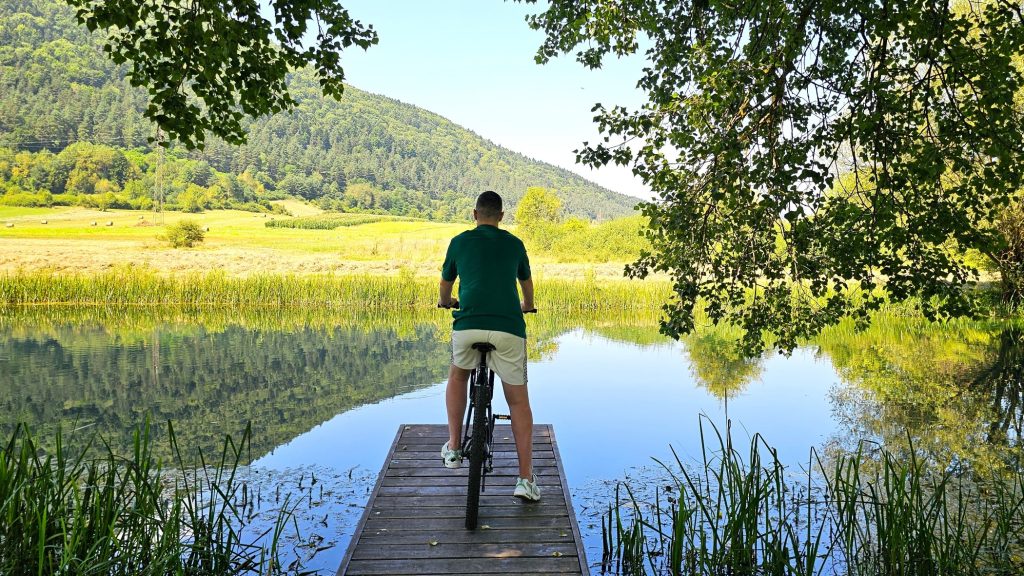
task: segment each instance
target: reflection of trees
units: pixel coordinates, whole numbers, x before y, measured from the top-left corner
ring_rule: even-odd
[[[853,448],[858,440],[866,438],[882,442],[895,451],[907,445],[908,436],[917,447],[946,464],[955,462],[981,469],[994,469],[1019,461],[1022,410],[1021,337],[1019,328],[998,324],[966,323],[933,324],[922,320],[878,318],[867,331],[859,333],[846,325],[826,331],[816,339],[822,351],[829,356],[845,385],[834,390],[835,408],[840,425],[846,429],[845,448]]]
[[[200,446],[207,452],[217,451],[225,433],[239,432],[247,421],[253,421],[253,453],[259,455],[342,412],[443,380],[449,359],[450,315],[427,307],[408,311],[291,309],[274,307],[199,310],[183,308],[32,307],[2,309],[0,323],[0,433],[7,434],[17,422],[28,423],[42,442],[61,424],[67,433],[77,427],[71,442],[82,441],[95,430],[115,446],[126,449],[132,427],[149,417],[159,436],[167,419],[174,422],[183,446]],[[642,314],[629,310],[570,315],[554,309],[529,318],[529,358],[536,361],[556,352],[558,336],[577,327],[597,332],[618,326],[645,342],[652,326],[656,332],[657,312]]]
[[[209,452],[217,449],[224,433],[239,432],[247,421],[253,421],[253,453],[259,455],[339,413],[442,380],[450,357],[446,341],[436,336],[436,327],[424,324],[401,338],[394,330],[349,328],[299,328],[286,332],[229,326],[211,333],[201,326],[169,324],[140,339],[125,340],[99,327],[71,326],[52,328],[36,335],[15,335],[9,330],[0,331],[4,343],[0,369],[5,385],[0,388],[0,409],[6,415],[0,426],[7,433],[16,422],[27,422],[41,438],[51,437],[56,424],[63,421],[65,432],[77,426],[99,432],[114,445],[128,440],[128,431],[148,416],[161,430],[164,420],[174,421],[183,446],[198,446]]]
[[[1015,326],[1001,331],[995,341],[996,352],[990,355],[992,361],[978,372],[971,385],[975,390],[990,397],[992,418],[989,424],[987,440],[989,444],[1003,444],[1021,446],[1022,434],[1024,430],[1024,331]],[[1015,464],[1020,465],[1020,452],[1015,452],[1017,459]]]
[[[740,334],[738,330],[724,326],[714,326],[697,330],[685,339],[690,360],[691,371],[697,383],[704,387],[712,394],[720,399],[726,400],[741,393],[750,382],[760,376],[763,367],[761,358],[746,359],[737,349],[737,342]]]

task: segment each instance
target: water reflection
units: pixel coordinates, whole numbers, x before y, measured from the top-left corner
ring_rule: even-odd
[[[83,440],[96,431],[116,446],[129,447],[129,430],[149,417],[160,431],[162,422],[174,421],[182,445],[201,448],[208,454],[218,451],[225,433],[239,432],[248,420],[253,423],[253,456],[259,456],[333,416],[353,408],[433,384],[447,372],[448,347],[434,325],[418,325],[406,334],[383,328],[367,330],[358,326],[321,328],[298,326],[288,331],[268,331],[229,324],[214,332],[202,324],[160,323],[139,332],[118,332],[98,324],[46,326],[30,332],[0,329],[3,346],[0,369],[5,385],[0,388],[0,407],[5,415],[0,427],[6,435],[17,421],[28,424],[40,438],[48,438],[61,424],[65,432],[80,430],[74,437]],[[157,446],[166,448],[166,443],[158,440]]]
[[[130,428],[148,417],[156,424],[174,420],[183,444],[216,453],[224,436],[253,421],[253,457],[277,483],[334,475],[336,497],[305,511],[304,527],[333,545],[308,568],[335,569],[368,490],[400,423],[444,422],[443,383],[449,358],[447,314],[433,310],[320,313],[314,310],[199,311],[176,309],[30,308],[4,311],[0,317],[0,430],[7,435],[17,422],[28,423],[43,442],[60,426],[80,440],[97,431],[117,449],[127,450]],[[547,314],[529,318],[531,395],[537,421],[554,424],[590,556],[599,558],[600,530],[595,523],[617,481],[654,465],[651,457],[671,459],[670,443],[682,457],[695,463],[701,453],[697,414],[704,414],[719,424],[730,418],[737,439],[760,432],[793,470],[805,465],[811,447],[851,450],[866,437],[899,449],[910,435],[918,448],[958,466],[1019,466],[1024,405],[1024,334],[1019,326],[994,323],[929,324],[902,318],[882,319],[860,334],[846,326],[831,330],[791,355],[742,360],[732,343],[736,334],[726,328],[703,330],[677,343],[658,335],[657,313],[625,312],[599,316]]]
[[[829,331],[817,340],[820,352],[830,358],[845,385],[835,389],[834,401],[839,428],[834,446],[851,451],[861,439],[871,439],[894,449],[911,444],[941,464],[987,471],[1008,466],[1016,468],[1021,465],[1022,397],[1022,350],[1024,343],[1020,327],[1008,324],[963,322],[938,325],[910,319],[890,319],[861,333],[842,327]]]

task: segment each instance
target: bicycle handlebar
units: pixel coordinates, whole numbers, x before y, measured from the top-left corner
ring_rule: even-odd
[[[458,300],[453,299],[449,306],[444,306],[438,303],[437,307],[443,309],[460,309],[460,304]],[[538,311],[537,307],[532,309],[523,311],[524,314],[536,314]]]

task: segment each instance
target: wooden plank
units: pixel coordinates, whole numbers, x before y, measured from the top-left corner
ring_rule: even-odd
[[[561,576],[589,574],[552,427],[540,424],[534,427],[533,464],[542,493],[541,502],[525,502],[511,496],[518,474],[518,461],[509,425],[501,425],[495,432],[495,469],[486,478],[486,488],[480,499],[480,518],[477,530],[464,529],[467,468],[445,469],[440,462],[439,446],[448,438],[445,425],[407,425],[400,427],[337,574],[340,575],[391,575],[456,574],[460,575],[516,573]]]
[[[406,477],[468,477],[468,465],[455,469],[443,469],[439,467],[433,466],[422,468],[400,468],[390,467],[387,472],[387,478]],[[518,477],[518,466],[496,467],[488,475],[488,482],[493,477],[509,476]],[[558,467],[550,466],[541,467],[534,465],[534,473],[539,478],[545,476],[558,476]]]
[[[385,532],[380,534],[370,533],[364,533],[360,541],[369,544],[404,544],[425,545],[432,541],[452,543],[496,543],[509,544],[534,542],[565,543],[573,543],[573,538],[571,530],[548,529],[539,529],[531,531],[517,530],[502,530],[498,529],[469,531],[462,528],[456,530],[447,531],[431,530],[408,530]]]
[[[441,460],[439,456],[435,460],[430,460],[389,459],[392,468],[432,468],[440,465]],[[495,458],[492,465],[497,468],[518,467],[518,462],[516,458]],[[543,467],[551,467],[555,466],[554,458],[533,458],[534,466]]]
[[[372,516],[377,519],[387,519],[406,518],[410,519],[433,518],[465,518],[465,507],[387,507],[381,508],[374,506]],[[565,506],[552,504],[543,506],[487,506],[488,517],[507,517],[536,518],[545,516],[556,517],[565,515]]]
[[[403,435],[407,438],[441,438],[443,442],[449,438],[448,429],[444,425],[428,424],[412,424],[404,426]],[[533,434],[534,438],[542,437],[549,439],[552,435],[550,428],[545,429],[540,427],[545,425],[540,425],[535,427]],[[507,424],[498,424],[496,427],[495,437],[500,437],[509,436],[511,426]],[[508,433],[498,432],[505,429],[509,429]]]
[[[381,485],[386,486],[414,486],[425,487],[441,485],[454,484],[465,486],[467,482],[463,477],[454,475],[435,477],[395,477],[387,475]],[[504,476],[495,476],[488,474],[486,478],[486,487],[489,491],[492,486],[496,488],[514,488],[517,481],[517,476],[508,475]],[[556,487],[560,490],[560,482],[558,476],[537,476],[537,484],[541,486]]]
[[[442,461],[439,452],[433,451],[426,452],[410,451],[393,453],[392,459],[411,460],[419,460],[432,465],[436,465]],[[507,459],[517,461],[517,453],[513,450],[507,451],[495,451],[493,457],[495,461]],[[534,450],[534,457],[542,459],[554,459],[553,451],[549,450]]]
[[[374,502],[373,507],[379,508],[411,506],[424,507],[449,507],[465,509],[465,498],[440,499],[435,497],[419,496],[389,496],[387,497],[378,497]],[[480,507],[486,507],[508,505],[528,505],[508,494],[497,495],[485,493],[480,496]],[[550,496],[543,495],[542,504],[550,504],[565,507],[565,502],[561,493],[557,493]]]
[[[516,517],[496,518],[484,517],[484,510],[481,508],[481,517],[477,530],[502,529],[503,528],[529,530],[537,528],[548,528],[567,529],[571,527],[568,517],[542,518],[530,518]],[[454,530],[464,527],[464,516],[460,518],[427,518],[419,520],[414,524],[417,529],[436,530]],[[389,531],[400,530],[410,527],[410,523],[404,519],[378,519],[371,514],[363,526],[363,531]]]
[[[575,544],[571,542],[553,543],[520,543],[513,545],[494,543],[481,544],[471,543],[449,543],[435,540],[416,545],[400,544],[363,545],[358,548],[353,556],[353,560],[380,560],[398,558],[406,559],[467,558],[482,558],[533,557],[537,558],[560,557],[570,557],[576,554]]]
[[[352,576],[381,574],[381,576],[463,574],[469,571],[496,574],[530,574],[538,572],[566,572],[574,569],[581,562],[575,557],[552,557],[548,558],[471,558],[449,559],[397,559],[375,560],[354,560],[349,563],[347,574]]]

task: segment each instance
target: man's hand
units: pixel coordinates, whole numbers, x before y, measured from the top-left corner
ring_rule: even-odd
[[[458,301],[452,298],[454,283],[441,279],[439,286],[439,292],[438,307],[443,308],[458,308]]]
[[[521,303],[521,309],[523,313],[537,312],[534,303],[534,287],[532,278],[528,278],[528,279],[520,281],[523,299]]]

